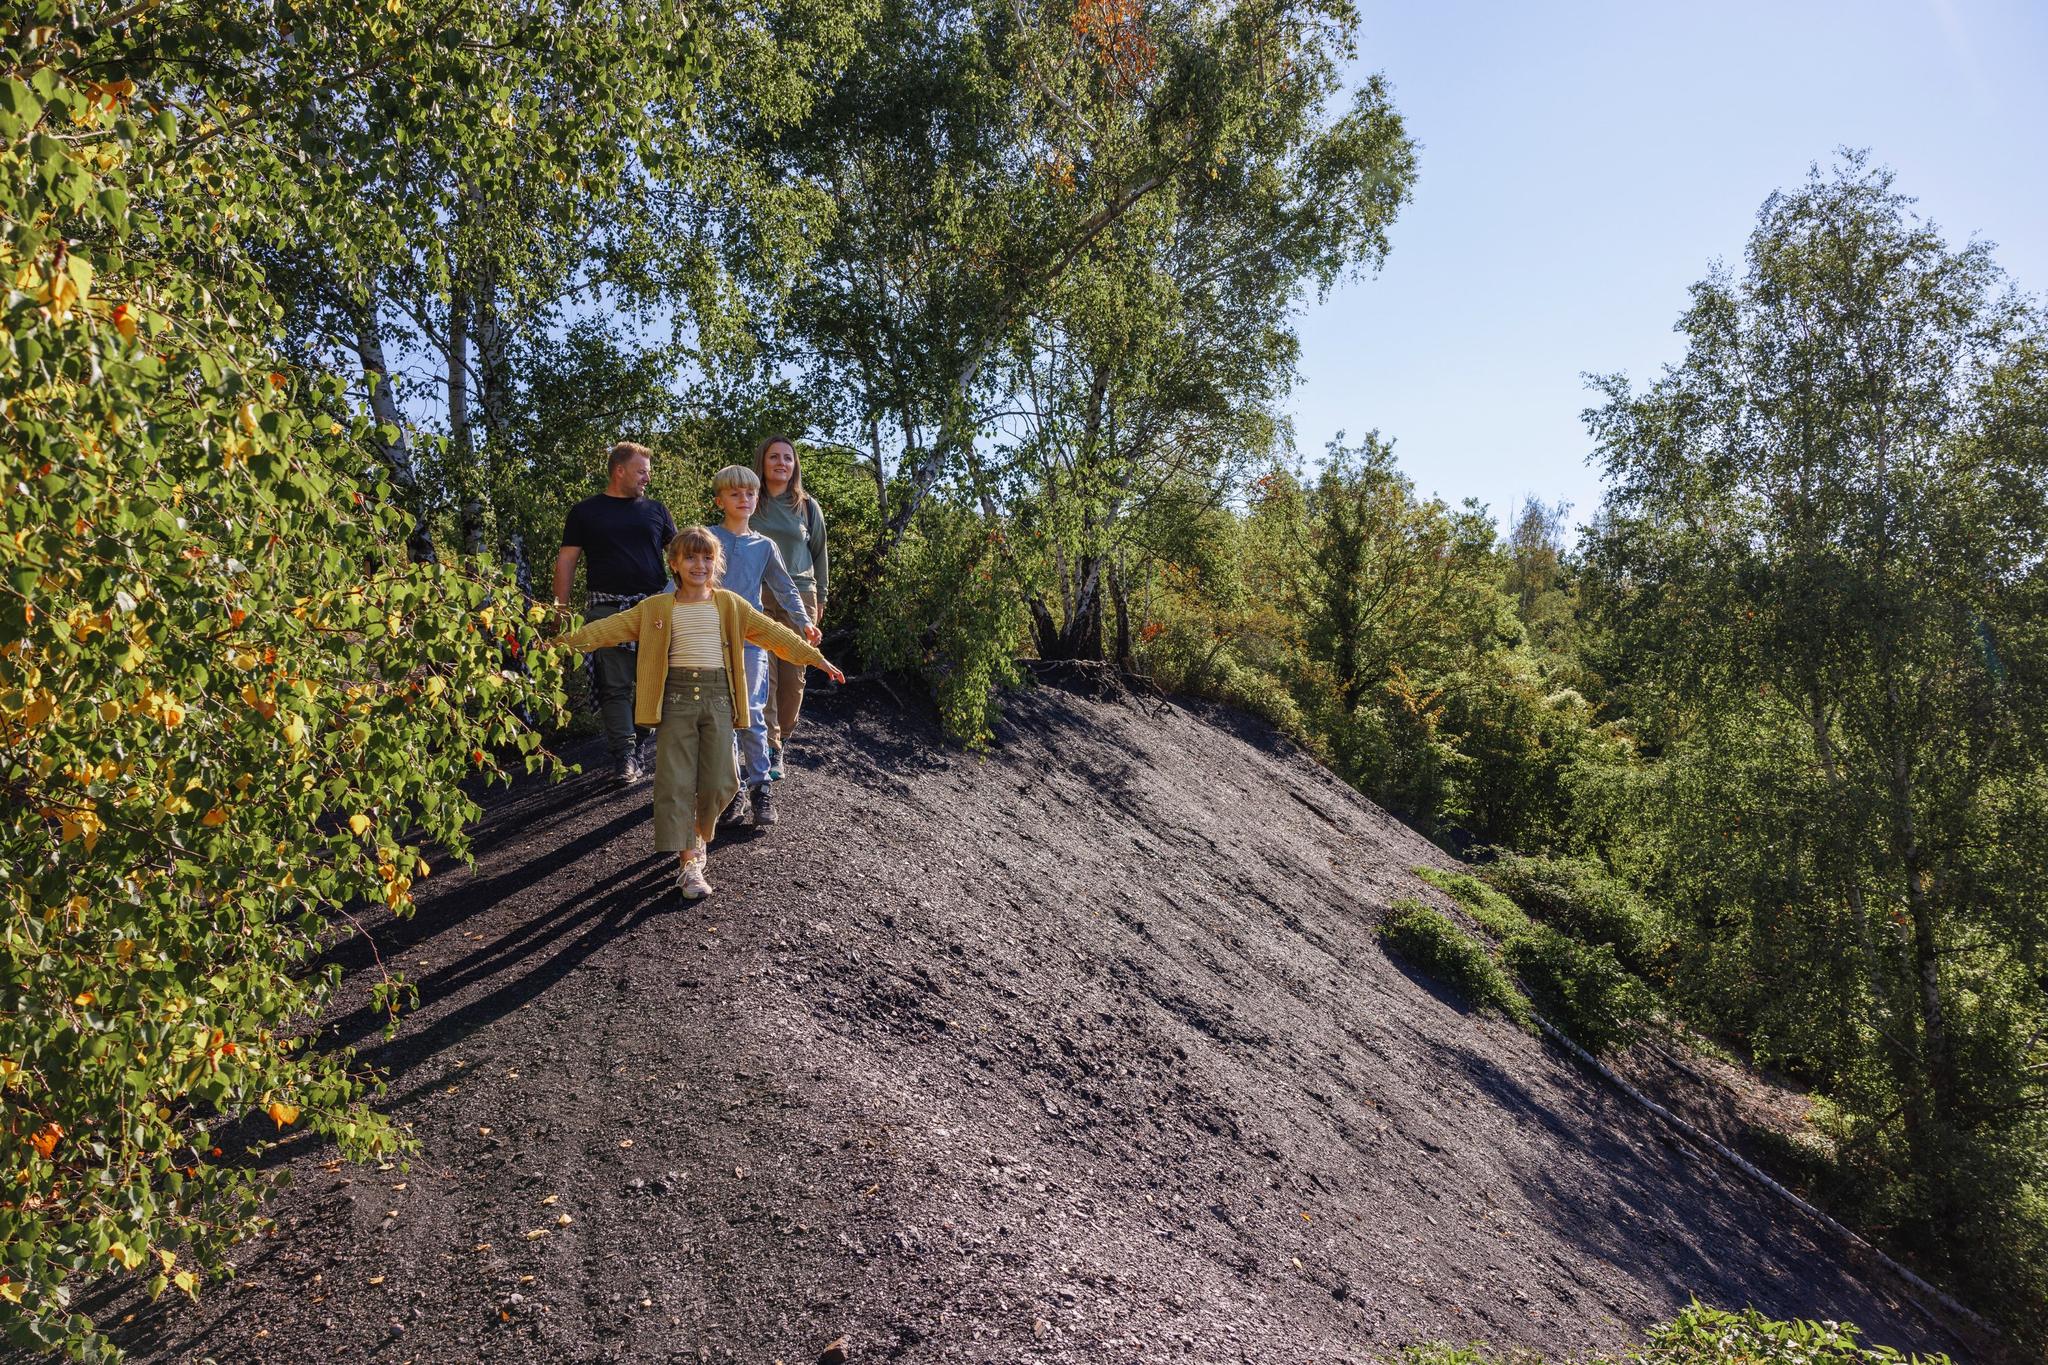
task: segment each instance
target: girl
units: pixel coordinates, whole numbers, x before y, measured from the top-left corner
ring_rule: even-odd
[[[654,817],[657,850],[678,854],[677,885],[685,900],[697,901],[713,890],[704,877],[706,850],[720,815],[737,790],[733,742],[735,730],[751,723],[745,704],[743,648],[750,641],[797,666],[814,665],[841,683],[844,674],[802,638],[752,609],[742,598],[717,586],[724,569],[719,540],[699,525],[681,532],[669,543],[666,559],[680,587],[645,599],[632,609],[587,625],[565,638],[567,647],[586,651],[631,640],[638,643],[635,723],[657,727]]]
[[[804,489],[799,459],[789,437],[773,434],[758,446],[753,466],[763,485],[763,494],[752,519],[752,528],[774,542],[805,606],[811,624],[820,628],[827,594],[829,568],[824,514],[816,499]],[[805,673],[803,667],[772,660],[768,703],[764,710],[769,747],[769,778],[779,780],[785,773],[785,747],[796,726],[803,699]],[[787,615],[771,604],[768,610],[780,623],[791,624]]]

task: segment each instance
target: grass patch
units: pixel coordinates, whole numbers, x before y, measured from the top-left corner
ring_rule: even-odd
[[[1908,1356],[1892,1348],[1863,1342],[1861,1330],[1849,1323],[1769,1320],[1751,1308],[1730,1313],[1695,1301],[1671,1321],[1651,1329],[1644,1344],[1617,1355],[1587,1356],[1580,1365],[1756,1365],[1767,1361],[1782,1365],[1952,1365],[1946,1355]],[[1481,1344],[1459,1347],[1434,1343],[1405,1348],[1395,1359],[1402,1365],[1545,1365],[1545,1356],[1525,1350],[1495,1351]]]
[[[1640,1037],[1652,1017],[1655,1001],[1652,991],[1623,966],[1615,950],[1606,944],[1584,944],[1540,924],[1508,941],[1501,954],[1506,965],[1518,975],[1543,1013],[1560,1029],[1592,1054],[1603,1054],[1628,1045]]]
[[[1446,871],[1428,866],[1418,866],[1413,869],[1417,876],[1449,897],[1479,924],[1498,939],[1504,940],[1531,930],[1531,921],[1513,901],[1478,878],[1468,873]]]
[[[1624,965],[1640,976],[1654,977],[1667,940],[1659,915],[1640,895],[1592,858],[1571,858],[1509,854],[1484,867],[1484,880],[1531,915],[1583,944],[1610,946]]]
[[[1403,899],[1394,901],[1378,932],[1388,949],[1430,977],[1456,990],[1477,1008],[1492,1009],[1512,1019],[1524,1028],[1533,1027],[1528,999],[1517,989],[1485,946],[1473,939],[1442,913],[1417,900]]]

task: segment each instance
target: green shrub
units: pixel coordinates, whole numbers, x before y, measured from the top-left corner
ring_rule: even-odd
[[[1531,1024],[1529,1003],[1501,969],[1485,946],[1474,940],[1444,915],[1419,901],[1405,898],[1394,902],[1378,930],[1388,949],[1432,978],[1457,990],[1477,1007],[1495,1009],[1526,1028]]]
[[[1639,1037],[1655,1003],[1651,991],[1623,967],[1614,949],[1604,944],[1583,944],[1541,925],[1509,940],[1503,947],[1503,960],[1523,981],[1540,1010],[1558,1027],[1589,1051],[1598,1055],[1626,1045]]]
[[[1025,628],[1025,617],[1007,559],[977,513],[933,502],[927,502],[881,569],[882,579],[858,625],[860,651],[870,667],[913,673],[931,692],[946,732],[964,744],[979,745],[992,738],[1000,690],[1022,680],[1016,661]]]
[[[1618,1355],[1587,1356],[1579,1365],[1950,1365],[1947,1355],[1907,1356],[1890,1347],[1863,1343],[1861,1330],[1849,1323],[1769,1320],[1752,1308],[1731,1313],[1694,1301],[1673,1320],[1650,1329],[1645,1344]],[[1521,1348],[1497,1352],[1480,1342],[1459,1348],[1440,1342],[1405,1347],[1395,1359],[1401,1365],[1544,1365],[1544,1356]]]
[[[1694,1301],[1671,1322],[1651,1329],[1645,1346],[1630,1356],[1644,1365],[1744,1365],[1748,1362],[1771,1362],[1775,1365],[1884,1365],[1914,1361],[1929,1365],[1947,1365],[1947,1355],[1907,1356],[1890,1347],[1862,1343],[1860,1329],[1849,1323],[1769,1320],[1752,1308],[1731,1313]]]
[[[1504,940],[1532,929],[1531,921],[1514,902],[1473,875],[1418,865],[1414,870],[1419,877],[1447,895],[1483,927],[1500,939]]]
[[[1610,946],[1629,969],[1644,977],[1654,975],[1666,938],[1659,917],[1643,898],[1592,858],[1515,855],[1506,856],[1484,868],[1482,875],[1488,883],[1539,919],[1582,943]]]

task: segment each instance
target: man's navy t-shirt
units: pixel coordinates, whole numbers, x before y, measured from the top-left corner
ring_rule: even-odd
[[[562,545],[582,549],[587,565],[586,590],[594,593],[647,596],[661,590],[668,578],[663,552],[678,530],[664,505],[650,497],[623,498],[603,493],[574,504],[566,519]]]

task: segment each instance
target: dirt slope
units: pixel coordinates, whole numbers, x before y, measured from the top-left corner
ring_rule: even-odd
[[[380,950],[422,983],[422,1004],[388,1045],[365,1010],[339,1018],[338,1032],[392,1075],[387,1103],[424,1143],[410,1170],[327,1169],[331,1153],[287,1143],[295,1184],[276,1201],[279,1234],[241,1249],[242,1274],[198,1305],[113,1303],[131,1348],[162,1360],[811,1360],[843,1334],[853,1361],[1359,1361],[1413,1339],[1476,1337],[1566,1351],[1617,1344],[1695,1295],[1786,1316],[1853,1318],[1884,1342],[1957,1349],[1907,1303],[1842,1269],[1841,1250],[1533,1039],[1461,1008],[1382,954],[1370,926],[1391,898],[1420,890],[1409,868],[1442,855],[1252,722],[1040,688],[1014,698],[998,747],[986,758],[947,749],[879,692],[815,702],[776,830],[717,848],[712,902],[680,909],[652,847],[646,792],[615,794],[591,779],[520,791],[493,807],[476,870],[434,877],[413,921],[378,928]]]

